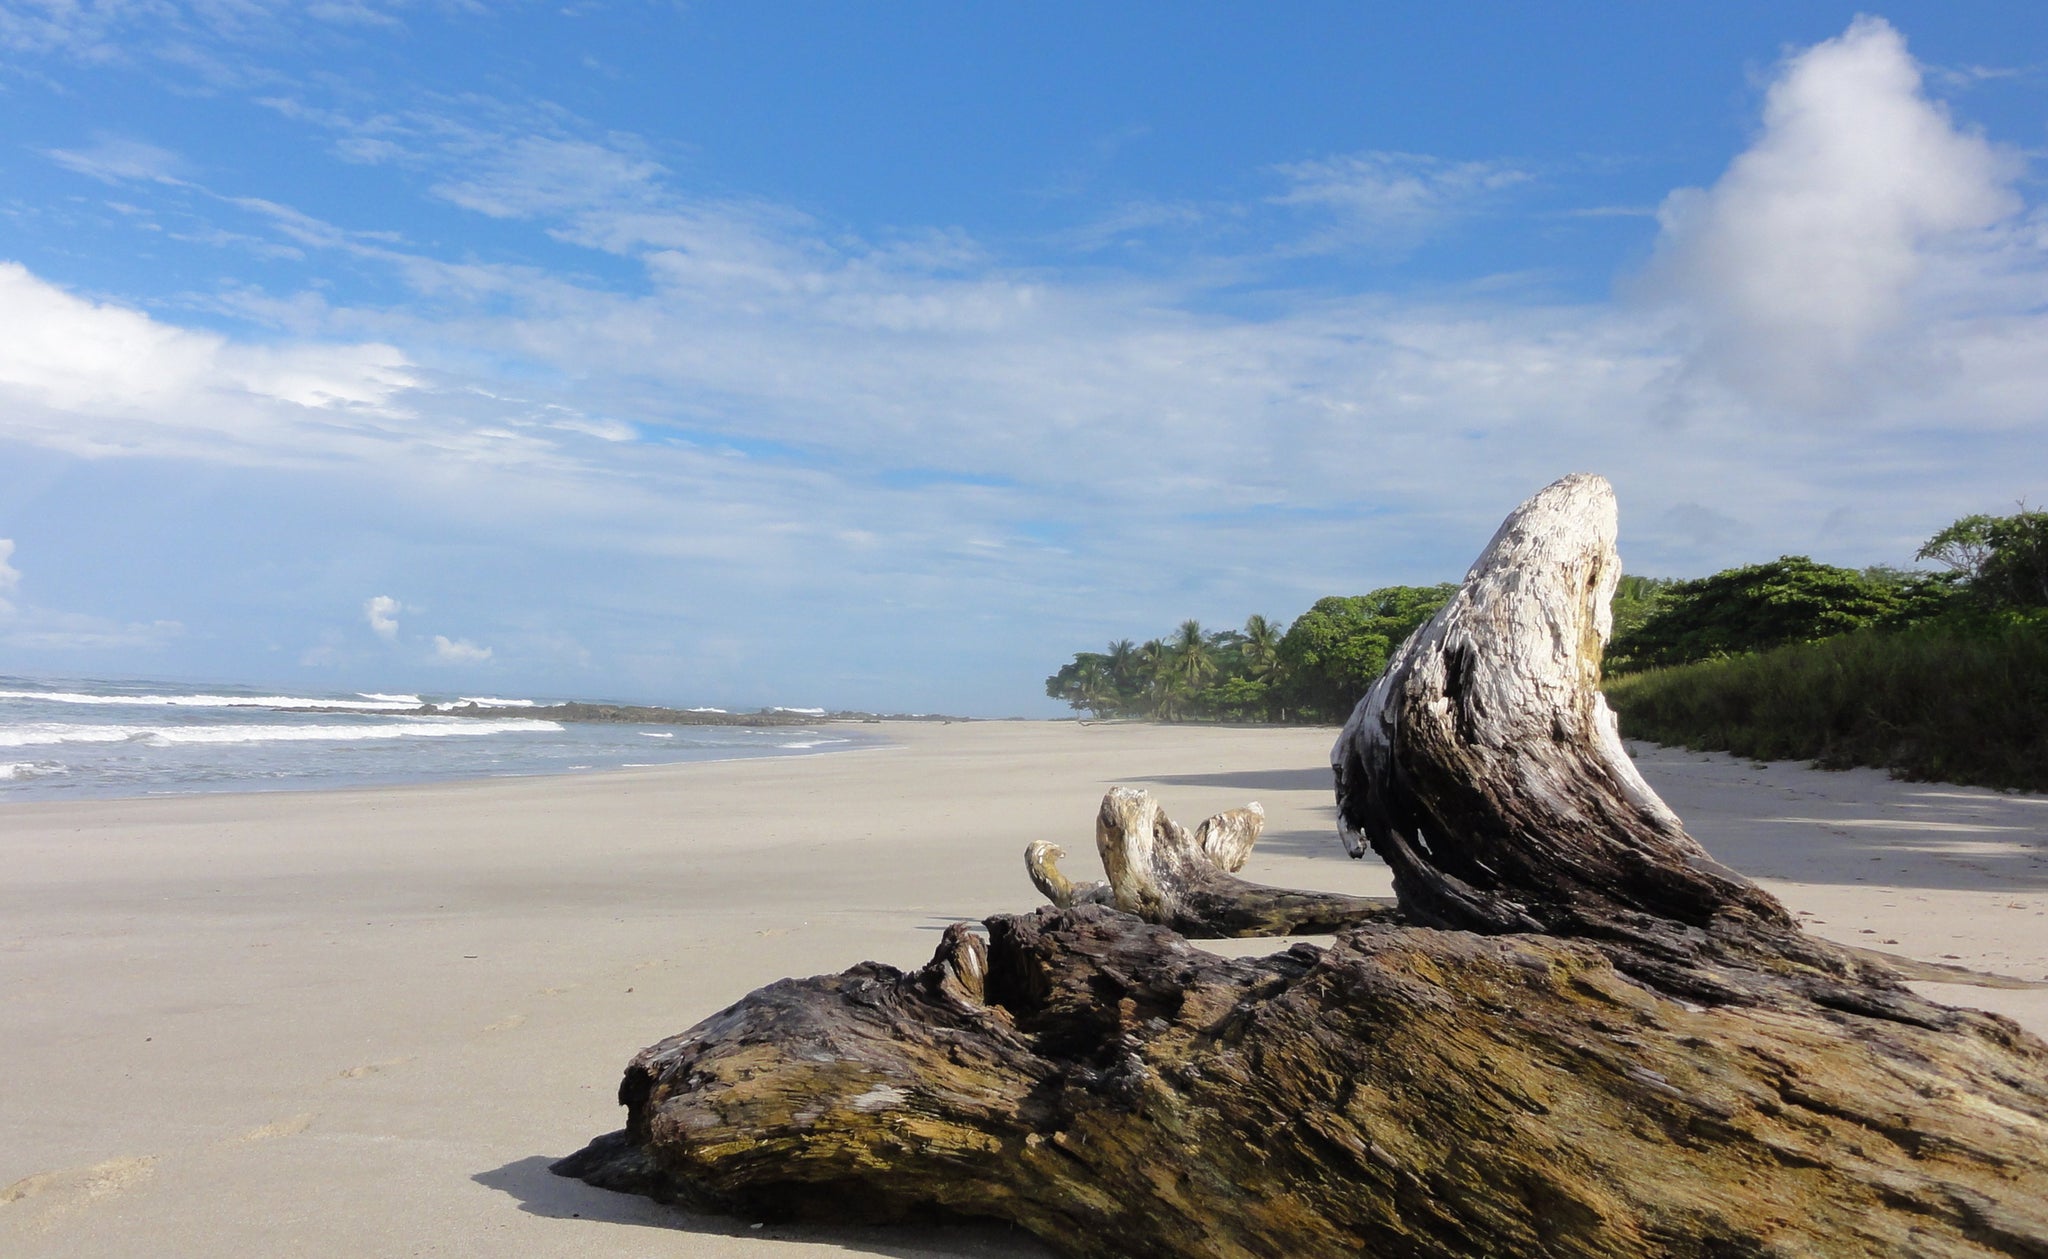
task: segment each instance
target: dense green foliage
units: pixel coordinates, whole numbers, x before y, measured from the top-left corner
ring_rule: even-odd
[[[1730,656],[1797,642],[1810,642],[1869,627],[1902,627],[1938,614],[1948,606],[1948,584],[1939,579],[1884,570],[1859,571],[1820,564],[1804,556],[1787,556],[1771,562],[1727,570],[1702,579],[1664,584],[1633,627],[1618,626],[1607,656],[1609,670],[1617,672]]]
[[[1864,765],[1888,768],[1905,777],[2030,790],[2048,790],[2048,615],[1951,618],[1898,631],[1867,629],[1821,641],[1607,679],[1606,691],[1627,736],[1766,759],[1806,759],[1833,768]]]
[[[1249,618],[1242,630],[1204,632],[1196,621],[1185,621],[1172,635],[1137,645],[1126,639],[1110,644],[1106,652],[1083,652],[1046,681],[1046,694],[1096,716],[1152,717],[1163,720],[1342,721],[1386,665],[1389,652],[1438,609],[1458,587],[1449,583],[1428,587],[1387,587],[1362,595],[1323,598],[1282,632],[1262,615]]]
[[[2048,513],[2024,511],[2008,517],[1970,516],[1935,535],[1917,554],[1951,570],[1940,578],[1879,568],[1856,573],[1793,557],[1666,586],[1649,616],[1613,643],[1606,691],[1630,736],[1757,757],[1808,759],[1829,767],[1880,766],[1907,777],[2048,791]]]
[[[1283,694],[1292,708],[1307,720],[1342,721],[1386,667],[1390,652],[1439,609],[1459,587],[1449,583],[1426,587],[1395,586],[1379,589],[1362,596],[1324,597],[1294,621],[1278,645]]]
[[[1974,602],[1981,608],[2021,610],[2048,607],[2048,512],[2022,510],[2009,518],[1978,515],[1962,518],[1930,539],[1915,556],[1940,562],[1955,573]]]
[[[1673,580],[1628,574],[1621,577],[1610,604],[1612,623],[1611,640],[1618,640],[1636,630],[1664,606],[1669,593],[1678,583]]]

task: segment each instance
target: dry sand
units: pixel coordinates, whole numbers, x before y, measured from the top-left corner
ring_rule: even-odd
[[[595,775],[359,791],[8,805],[0,811],[0,1252],[8,1255],[517,1255],[522,1256],[1045,1255],[1030,1239],[1002,1229],[802,1229],[690,1215],[550,1176],[545,1165],[621,1121],[611,1091],[628,1056],[772,979],[841,969],[864,958],[919,964],[948,922],[1034,906],[1019,856],[1029,838],[1063,841],[1076,877],[1092,876],[1092,815],[1109,784],[1147,785],[1187,821],[1256,797],[1269,808],[1268,831],[1245,874],[1261,881],[1372,894],[1389,890],[1383,866],[1345,860],[1335,842],[1325,757],[1333,732],[997,723],[891,728],[896,748]],[[2048,975],[2048,800],[1642,747],[1644,773],[1717,857],[1765,881],[1823,936],[2037,979]],[[1926,988],[1942,999],[1999,1010],[2048,1035],[2048,992]]]

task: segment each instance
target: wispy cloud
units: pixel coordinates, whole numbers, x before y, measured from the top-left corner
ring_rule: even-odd
[[[5,596],[10,594],[20,585],[21,573],[11,565],[11,560],[15,550],[15,542],[10,539],[0,539],[0,615],[12,614],[13,609],[12,605]]]
[[[1272,200],[1276,204],[1325,212],[1334,221],[1313,235],[1306,248],[1323,250],[1355,246],[1394,253],[1409,248],[1453,222],[1485,208],[1506,190],[1531,181],[1532,173],[1518,165],[1500,160],[1456,161],[1429,155],[1382,151],[1370,151],[1282,165],[1276,169],[1290,187]]]
[[[100,135],[91,145],[81,149],[49,151],[48,156],[64,168],[107,183],[140,180],[169,184],[181,184],[185,163],[177,154],[152,144],[126,137]]]

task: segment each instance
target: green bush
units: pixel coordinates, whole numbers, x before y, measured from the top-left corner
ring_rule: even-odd
[[[2048,789],[2048,615],[1939,620],[1899,631],[1865,630],[1763,652],[1607,678],[1605,690],[1627,737],[1767,759],[1803,759],[1831,769],[1860,765],[1888,768],[1900,777],[2039,791]]]
[[[1950,603],[1947,584],[1939,579],[1879,570],[1863,572],[1818,563],[1804,556],[1785,556],[1775,561],[1726,570],[1701,579],[1666,584],[1657,589],[1631,627],[1618,623],[1608,658],[1611,672],[1675,665],[1816,640],[1875,626],[1898,627],[1939,614]]]

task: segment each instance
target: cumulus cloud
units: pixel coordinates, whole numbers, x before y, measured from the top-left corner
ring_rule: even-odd
[[[396,617],[403,607],[398,600],[388,595],[377,595],[367,600],[364,605],[364,612],[368,625],[377,636],[388,642],[396,642],[399,626]]]
[[[87,455],[126,453],[211,454],[240,462],[317,457],[360,445],[362,434],[388,429],[406,417],[398,397],[417,382],[406,355],[388,344],[303,344],[274,347],[239,343],[221,335],[178,327],[118,304],[93,302],[42,280],[17,263],[0,262],[0,404],[0,436]]]
[[[1762,402],[1820,411],[1857,397],[1857,377],[1877,369],[1894,336],[1907,326],[1913,290],[1935,250],[2008,217],[2019,205],[2010,188],[2016,162],[1983,139],[1960,130],[1922,91],[1922,74],[1898,32],[1879,18],[1859,17],[1844,34],[1791,58],[1767,93],[1761,134],[1712,188],[1674,191],[1659,211],[1662,233],[1654,282],[1685,311],[1699,340],[1697,365]]]
[[[435,660],[455,664],[475,664],[485,662],[491,659],[493,651],[490,647],[480,646],[463,639],[452,640],[442,635],[434,635]]]

